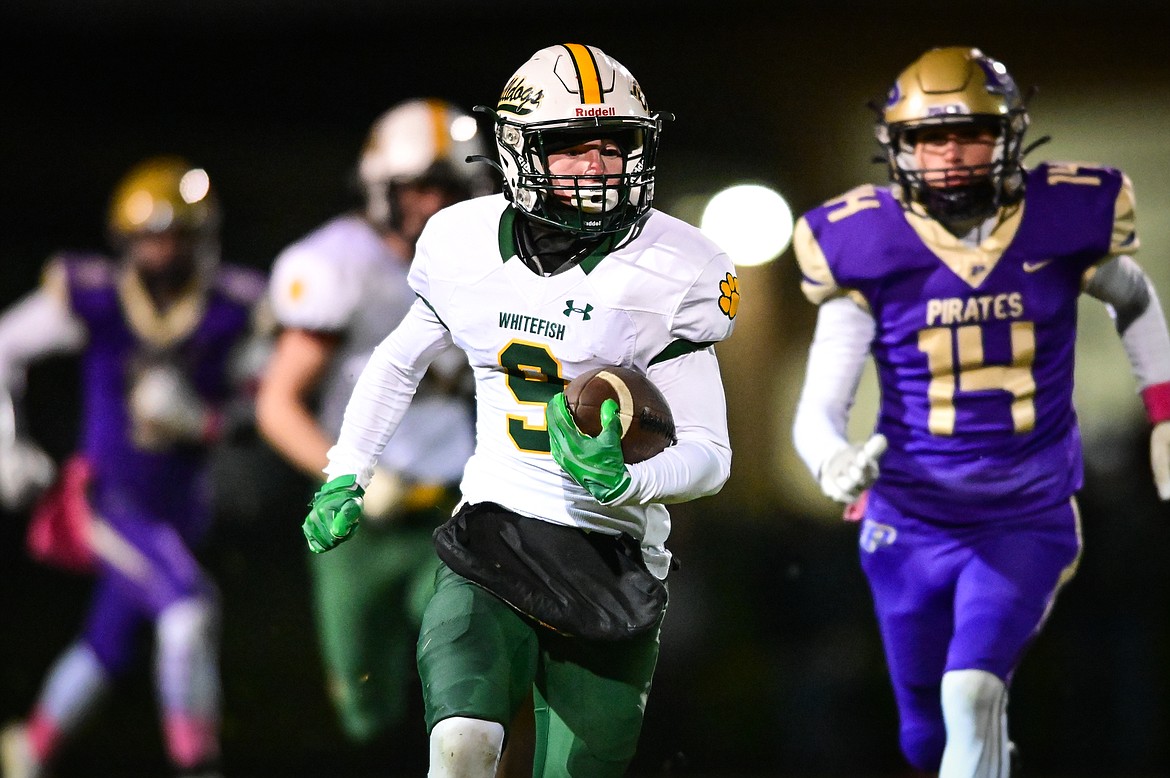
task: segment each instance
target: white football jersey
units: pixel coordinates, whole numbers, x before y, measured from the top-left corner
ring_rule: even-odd
[[[358,377],[377,344],[398,325],[417,298],[407,282],[408,262],[391,251],[377,232],[359,215],[337,217],[286,248],[274,262],[270,292],[274,313],[281,326],[337,334],[341,342],[323,378],[318,416],[322,428],[335,437],[341,427],[344,411]],[[424,381],[408,413],[379,457],[380,465],[414,480],[444,483],[457,482],[475,444],[470,405],[465,399],[430,390]],[[467,363],[458,349],[451,349],[440,358],[446,372],[454,372]]]
[[[603,365],[622,365],[644,371],[663,390],[674,412],[680,444],[631,469],[674,469],[674,484],[712,458],[710,450],[725,451],[729,468],[725,404],[712,345],[730,336],[739,299],[734,267],[725,253],[694,228],[661,212],[653,212],[636,230],[636,236],[608,252],[598,251],[570,269],[550,276],[539,276],[516,256],[512,228],[515,213],[501,194],[464,202],[443,210],[428,223],[409,274],[410,284],[467,355],[476,379],[477,443],[462,480],[464,502],[496,502],[515,512],[550,521],[607,532],[623,531],[640,540],[652,571],[664,578],[669,558],[664,546],[670,520],[662,502],[690,499],[695,483],[676,484],[662,500],[601,505],[563,471],[551,457],[545,419],[545,403],[577,375]],[[687,397],[701,387],[704,397]],[[679,374],[678,364],[695,375]]]

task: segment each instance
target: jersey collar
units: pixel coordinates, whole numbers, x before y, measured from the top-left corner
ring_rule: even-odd
[[[514,233],[515,221],[518,217],[516,209],[510,203],[503,211],[500,218],[498,234],[498,242],[502,262],[506,262],[514,258],[518,258],[518,251]],[[641,222],[636,226],[608,236],[603,240],[584,258],[576,264],[585,274],[589,273],[611,252],[617,247],[623,244],[635,228],[640,229]]]

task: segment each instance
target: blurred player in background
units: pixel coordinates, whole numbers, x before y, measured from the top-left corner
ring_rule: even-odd
[[[167,751],[178,775],[213,775],[219,760],[220,688],[218,661],[219,602],[215,584],[194,557],[211,517],[207,464],[209,448],[219,438],[226,406],[233,398],[232,361],[251,332],[255,304],[263,297],[264,279],[258,273],[219,264],[219,209],[206,172],[174,156],[148,159],[129,171],[113,193],[108,225],[117,260],[94,254],[61,254],[48,263],[42,287],[19,301],[0,318],[0,377],[6,405],[21,392],[28,363],[57,352],[81,355],[82,431],[80,448],[35,509],[29,535],[34,551],[48,559],[97,573],[94,597],[80,636],[53,665],[28,720],[4,730],[2,751],[5,778],[39,776],[113,683],[131,668],[143,627],[154,628],[156,679]],[[48,484],[52,463],[31,441],[8,435],[0,451],[0,493],[9,509],[21,508]]]
[[[1024,168],[1022,143],[1030,116],[1005,66],[972,48],[951,47],[929,50],[897,77],[876,125],[877,137],[887,152],[892,187],[861,186],[809,212],[799,220],[795,244],[806,296],[821,307],[793,432],[797,449],[829,498],[853,504],[851,514],[861,517],[861,562],[871,586],[899,711],[902,751],[913,767],[949,778],[1008,776],[1011,762],[1006,712],[1011,676],[1080,559],[1081,537],[1075,494],[1082,485],[1081,445],[1072,401],[1078,296],[1083,291],[1107,303],[1132,366],[1152,426],[1151,451],[1154,480],[1162,500],[1170,497],[1170,336],[1152,284],[1130,255],[1137,250],[1132,185],[1120,171],[1096,165],[1048,162]],[[848,442],[846,423],[864,362],[874,355],[882,399],[874,436],[861,445]]]
[[[651,208],[661,116],[650,112],[638,83],[625,68],[595,47],[568,44],[539,50],[513,75],[493,112],[504,194],[453,205],[432,217],[419,243],[408,281],[419,298],[396,330],[379,345],[357,382],[326,470],[329,480],[317,494],[303,529],[313,551],[326,552],[354,534],[381,448],[401,433],[414,390],[430,362],[454,343],[467,353],[476,381],[477,439],[462,480],[460,509],[435,535],[443,564],[424,617],[417,652],[430,738],[430,778],[494,776],[509,721],[530,691],[535,695],[537,776],[621,776],[634,755],[657,657],[670,556],[665,547],[670,522],[665,505],[717,493],[730,473],[730,456],[722,382],[713,345],[730,335],[739,301],[733,267],[727,256],[695,229]],[[621,423],[607,404],[599,437],[583,435],[568,414],[562,389],[575,375],[612,363],[644,371],[670,402],[677,427],[677,444],[643,462],[626,466],[621,453]]]
[[[258,395],[257,414],[261,432],[280,454],[319,485],[353,385],[377,344],[401,321],[418,298],[407,282],[417,240],[429,218],[442,207],[492,190],[489,176],[465,158],[485,150],[474,119],[446,102],[432,99],[405,101],[383,114],[373,125],[357,168],[366,204],[363,212],[338,216],[285,249],[274,264],[270,295],[281,330]],[[399,430],[381,452],[365,502],[366,533],[336,554],[311,558],[316,615],[330,693],[347,736],[364,744],[393,732],[407,712],[411,685],[418,683],[412,656],[422,612],[432,591],[438,562],[431,541],[432,531],[449,516],[457,497],[457,485],[474,444],[470,370],[461,351],[451,346],[433,361]]]

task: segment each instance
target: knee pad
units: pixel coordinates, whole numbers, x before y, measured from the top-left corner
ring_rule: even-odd
[[[219,608],[216,601],[208,598],[193,598],[178,602],[168,607],[159,615],[156,626],[157,639],[156,670],[160,696],[165,710],[211,717],[217,716],[219,701],[218,657]]]
[[[430,735],[430,764],[428,778],[494,778],[502,749],[504,737],[504,726],[496,722],[462,717],[452,717],[438,722],[433,728]]]
[[[214,599],[201,597],[183,600],[170,605],[159,614],[156,624],[156,632],[160,650],[165,652],[182,653],[203,651],[217,643],[219,620],[219,605]]]
[[[947,744],[940,769],[940,776],[960,775],[989,778],[1008,774],[1010,756],[1006,722],[1007,688],[1002,680],[990,672],[973,669],[946,672],[943,676],[941,686],[941,700],[947,732]]]

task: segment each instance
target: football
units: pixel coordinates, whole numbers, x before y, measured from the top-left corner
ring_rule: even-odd
[[[663,395],[649,379],[635,370],[618,366],[606,366],[588,371],[573,379],[565,388],[567,405],[579,429],[590,437],[601,433],[600,408],[605,399],[614,399],[618,404],[622,430],[622,452],[627,465],[643,461],[659,453],[676,440],[674,420],[670,409]]]

